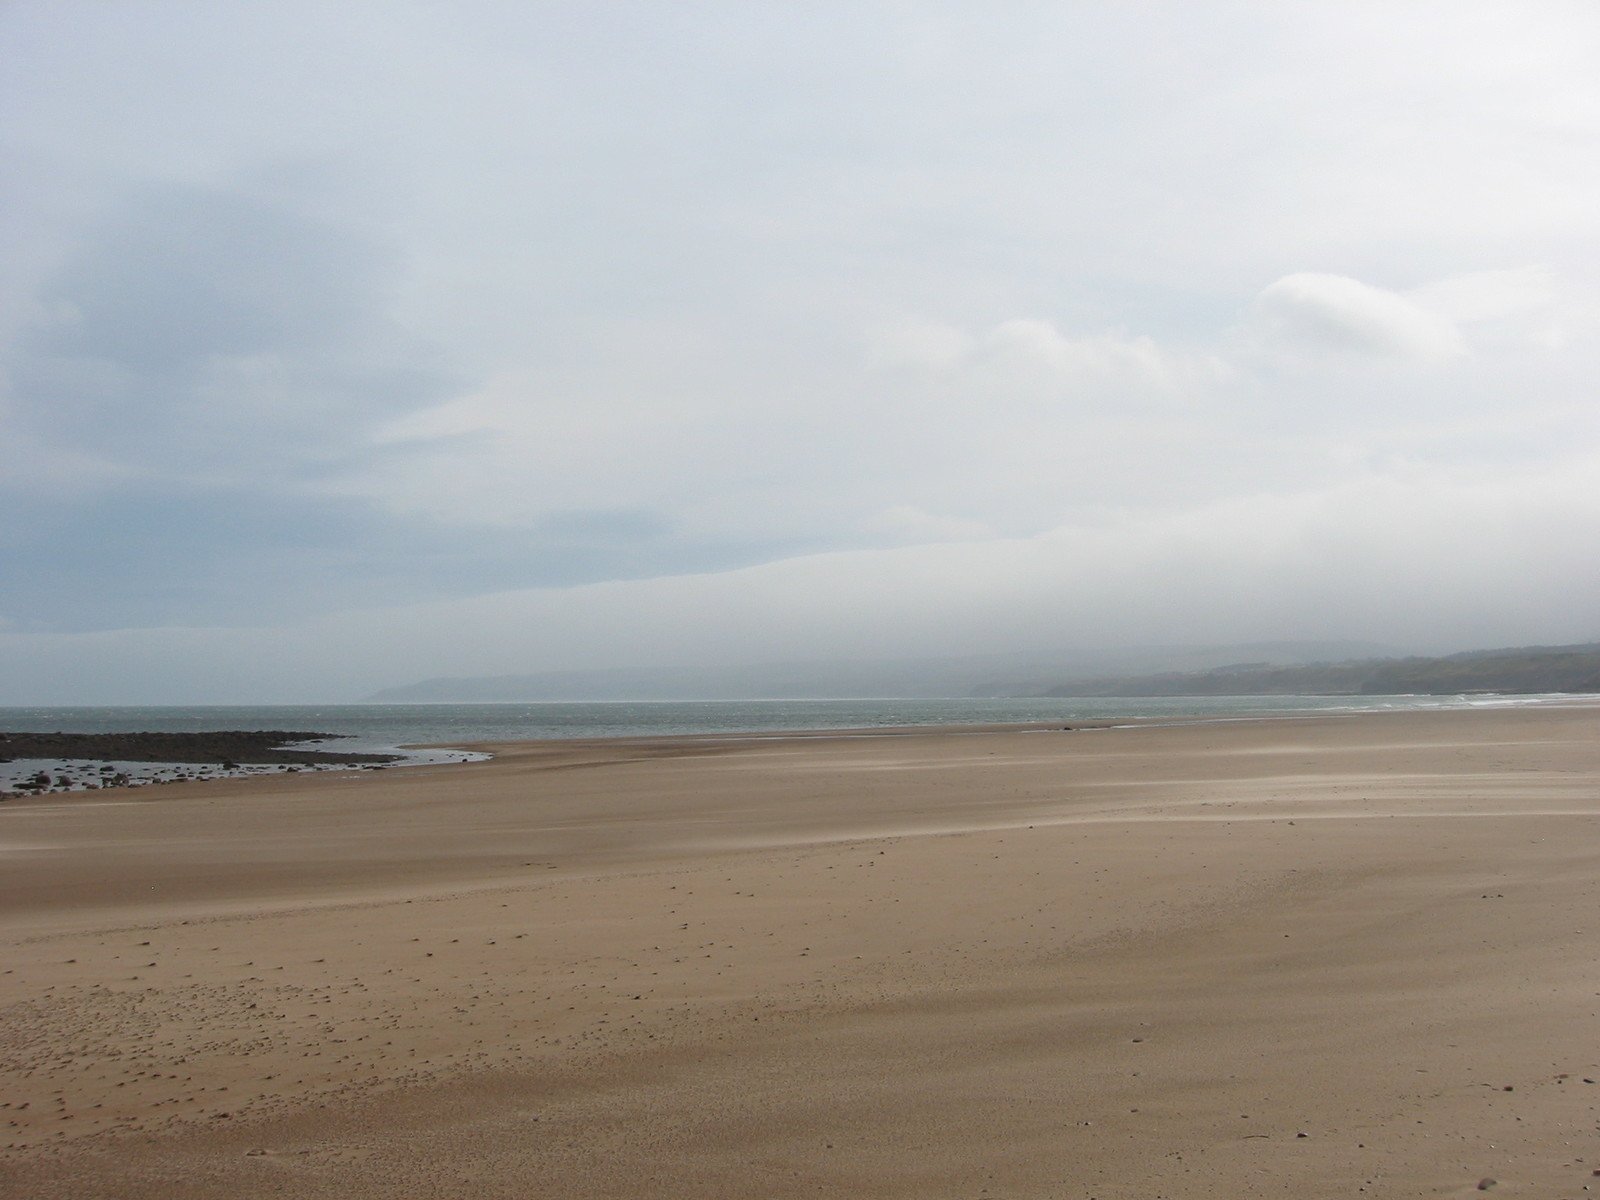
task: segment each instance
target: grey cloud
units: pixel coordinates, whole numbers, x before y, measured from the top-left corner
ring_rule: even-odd
[[[1157,641],[1220,644],[1258,639],[1322,637],[1388,641],[1437,651],[1516,642],[1532,627],[1556,641],[1590,640],[1600,631],[1588,584],[1600,567],[1600,511],[1591,482],[1593,458],[1489,481],[1454,479],[1450,472],[1416,472],[1404,481],[1373,476],[1327,488],[1121,517],[1053,530],[1039,537],[795,557],[766,566],[496,594],[420,605],[373,608],[262,628],[133,630],[102,634],[31,636],[0,630],[0,700],[44,702],[75,694],[93,703],[146,698],[345,698],[425,676],[584,667],[762,662],[788,658],[934,656],[951,653],[1030,652]],[[79,665],[93,654],[103,666],[97,677]]]
[[[438,358],[391,326],[387,313],[395,268],[392,257],[364,239],[299,215],[286,205],[219,189],[166,185],[140,188],[120,202],[43,288],[39,308],[45,317],[17,339],[9,371],[9,421],[39,441],[92,449],[149,472],[178,475],[221,468],[248,473],[293,473],[299,459],[316,460],[362,425],[437,399],[450,378]]]
[[[946,648],[1050,627],[1164,639],[1308,619],[1408,623],[1537,640],[1580,623],[1593,527],[1580,484],[1597,444],[1592,387],[1600,369],[1600,274],[1593,265],[1600,183],[1593,170],[1600,14],[1559,0],[1404,6],[1021,5],[1000,20],[972,5],[652,6],[647,14],[580,3],[342,6],[284,0],[264,6],[0,6],[0,34],[28,51],[0,76],[0,143],[10,164],[0,219],[0,610],[13,652],[92,683],[73,655],[150,652],[134,679],[166,674],[155,647],[205,678],[204,646],[231,658],[224,684],[280,645],[323,690],[433,654],[421,674],[651,658],[668,645],[703,654],[873,647],[897,638]],[[39,630],[178,623],[185,633],[59,637]],[[1426,511],[1410,540],[1380,536],[1411,511]],[[1298,533],[1265,516],[1298,512]]]
[[[74,502],[14,500],[0,534],[0,618],[29,634],[136,626],[228,626],[242,623],[304,621],[341,609],[412,604],[511,589],[579,586],[600,579],[630,579],[671,572],[725,569],[806,549],[793,544],[716,541],[675,533],[664,516],[646,511],[564,511],[530,528],[449,525],[394,516],[357,499],[295,494],[273,489],[166,483],[123,484],[107,494]]]
[[[538,522],[539,531],[553,539],[618,544],[660,541],[671,533],[673,525],[660,514],[638,509],[613,509],[609,510],[565,510],[549,513]]]
[[[234,192],[169,186],[143,188],[123,202],[45,293],[46,303],[70,306],[76,318],[64,329],[40,336],[41,351],[105,359],[156,372],[176,373],[211,355],[258,353],[285,345],[307,347],[335,345],[352,328],[372,319],[369,303],[385,264],[375,248],[257,197]]]
[[[377,503],[344,485],[354,467],[382,476],[399,468],[407,447],[381,443],[376,432],[407,414],[447,400],[465,384],[426,344],[393,324],[394,257],[366,239],[304,215],[291,205],[229,190],[171,185],[136,189],[96,226],[40,292],[35,319],[8,354],[1,459],[17,459],[0,477],[7,504],[0,525],[0,611],[18,627],[36,630],[289,619],[377,601],[404,602],[483,591],[735,565],[793,551],[793,540],[678,531],[668,516],[643,505],[581,506],[553,493],[514,525],[470,512],[444,519]]]

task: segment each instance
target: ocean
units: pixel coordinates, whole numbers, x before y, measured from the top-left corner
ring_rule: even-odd
[[[187,732],[213,730],[298,730],[340,735],[338,742],[314,744],[335,750],[389,752],[418,744],[694,734],[770,734],[779,732],[951,725],[1207,717],[1237,719],[1267,715],[1434,708],[1538,701],[1539,697],[1433,696],[1249,696],[1156,698],[958,698],[644,702],[564,702],[386,705],[354,704],[178,707],[0,707],[0,730],[22,732]],[[63,765],[50,759],[0,763],[0,792],[42,769],[54,773]],[[178,764],[114,764],[136,782],[162,781],[193,773]],[[410,763],[464,762],[474,756],[456,751],[402,751]],[[246,768],[236,773],[263,773],[281,768]]]
[[[420,743],[763,732],[1162,717],[1237,717],[1275,713],[1303,713],[1451,707],[1532,700],[1537,698],[1466,696],[1246,696],[1151,698],[958,698],[604,702],[561,702],[208,706],[0,707],[0,730],[39,732],[98,732],[292,729],[324,732],[354,739],[340,744],[341,749],[389,748]]]

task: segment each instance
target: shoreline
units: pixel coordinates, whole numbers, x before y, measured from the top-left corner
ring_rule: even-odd
[[[1303,715],[1096,728],[1092,737],[998,730],[496,743],[497,757],[469,766],[275,776],[101,797],[45,797],[0,808],[0,1171],[29,1196],[397,1196],[434,1190],[575,1196],[1023,1196],[1467,1194],[1486,1176],[1511,1195],[1577,1192],[1599,1092],[1589,966],[1600,954],[1600,707],[1572,704]]]
[[[539,741],[616,741],[688,738],[742,740],[857,736],[901,736],[915,732],[1079,729],[1204,720],[1250,720],[1365,712],[1399,712],[1600,702],[1600,697],[1568,693],[1484,693],[1475,695],[1358,697],[1349,695],[1219,696],[1105,699],[1017,698],[999,703],[1029,707],[1053,703],[1069,704],[1069,712],[976,720],[941,714],[938,720],[907,720],[906,705],[985,706],[997,703],[993,698],[854,701],[530,702],[463,706],[472,710],[677,711],[730,710],[747,725],[710,723],[699,729],[613,729],[585,730],[581,722],[532,734],[513,725],[514,736],[416,736],[417,730],[363,728],[374,711],[461,710],[461,705],[205,706],[198,708],[155,707],[0,708],[0,725],[20,719],[34,723],[13,733],[0,733],[0,804],[35,796],[195,782],[306,770],[338,770],[349,764],[376,771],[395,765],[432,765],[472,761],[461,749]],[[221,722],[258,719],[261,714],[343,724],[344,728],[323,734],[288,734],[261,727],[221,728]],[[814,725],[765,725],[755,715],[771,708],[802,710],[844,706],[837,723]],[[5,754],[6,743],[55,742],[72,755]],[[277,736],[319,740],[325,745],[281,748],[265,756],[259,752],[259,738]],[[863,707],[888,706],[891,719],[864,724],[847,720]],[[152,719],[169,721],[169,727],[138,733],[129,730]],[[337,740],[353,740],[360,749],[348,753],[327,747]],[[73,733],[60,732],[73,713],[85,728]],[[201,713],[217,715],[219,726],[205,725]],[[1157,711],[1136,711],[1153,703]],[[351,713],[363,714],[352,726]],[[119,742],[129,753],[115,753]]]

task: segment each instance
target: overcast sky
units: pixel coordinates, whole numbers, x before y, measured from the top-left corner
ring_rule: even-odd
[[[1127,644],[1354,638],[1434,650],[1600,638],[1600,6],[1575,3],[749,3],[21,3],[0,11],[0,704],[341,699],[426,676],[580,667],[964,653]]]

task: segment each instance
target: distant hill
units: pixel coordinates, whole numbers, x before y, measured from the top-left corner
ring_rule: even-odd
[[[454,703],[543,701],[710,700],[1041,695],[1064,678],[1106,677],[1136,673],[1202,671],[1245,659],[1281,666],[1385,653],[1388,648],[1362,642],[1271,642],[1237,646],[1153,646],[899,660],[770,663],[712,667],[628,668],[435,678],[383,690],[366,698],[371,703]]]
[[[1305,694],[1344,695],[1499,693],[1600,693],[1600,642],[1561,646],[1542,646],[1474,651],[1439,657],[1376,658],[1354,661],[1287,666],[1256,662],[1243,662],[1200,671],[1098,677],[1074,680],[1052,686],[1039,694],[1057,697],[1130,697]]]

